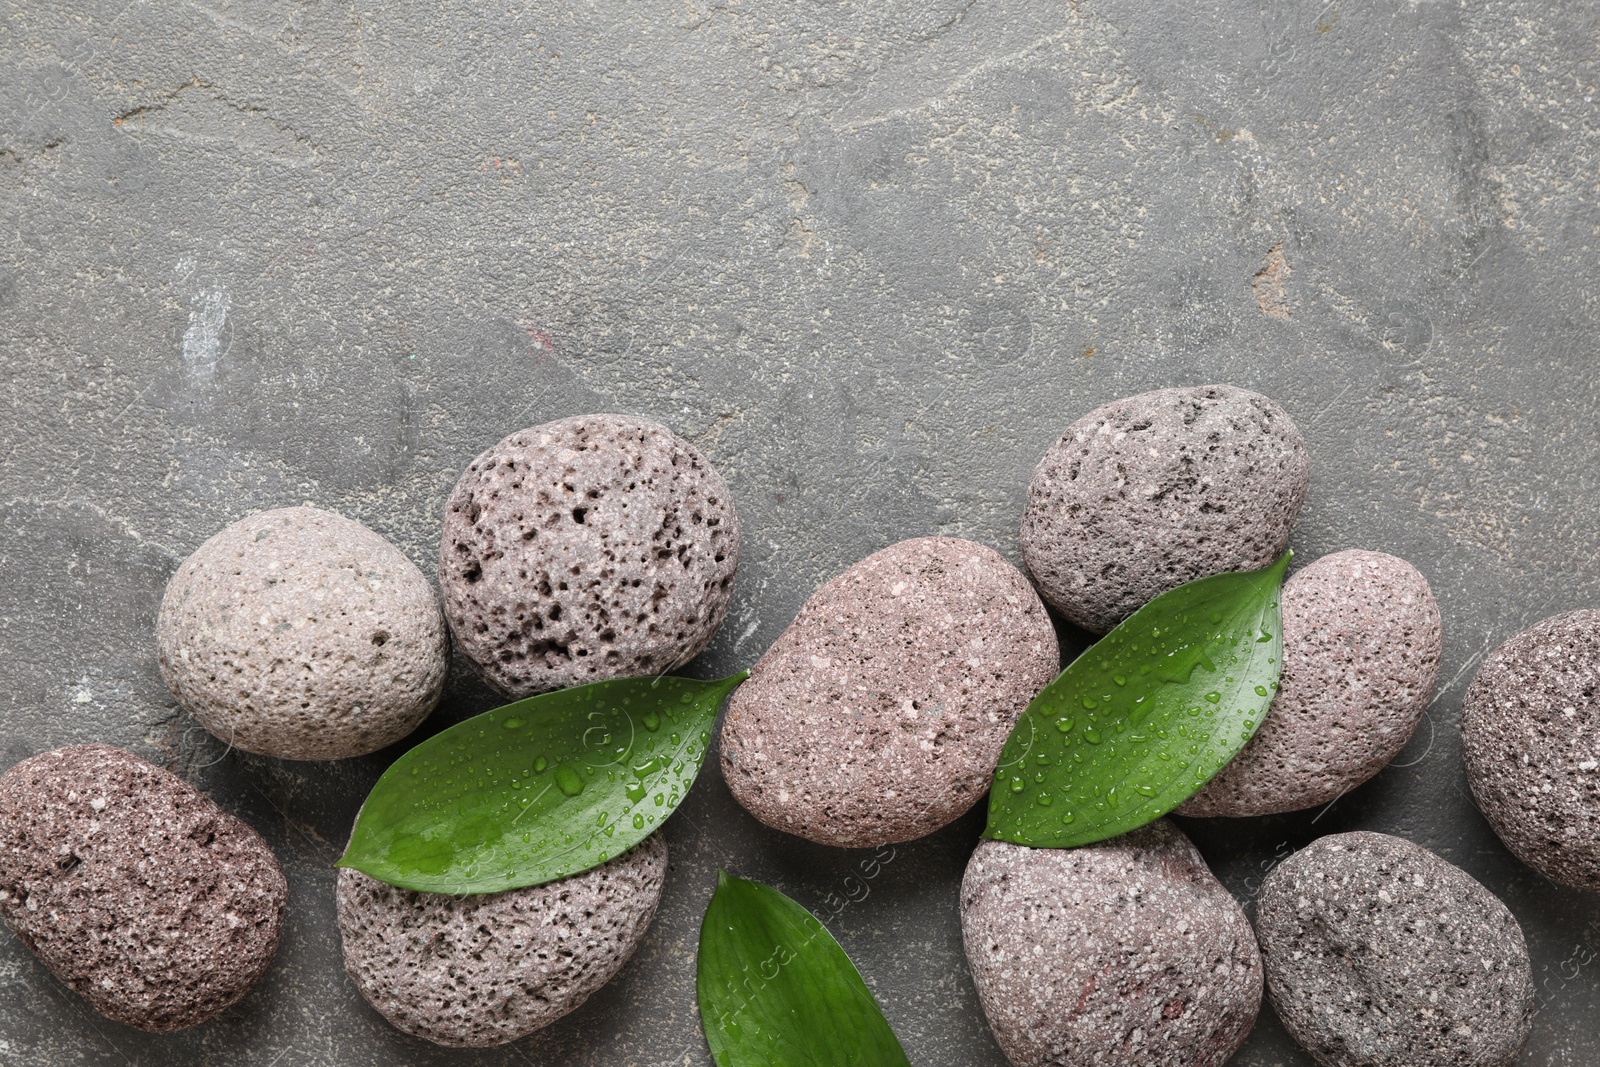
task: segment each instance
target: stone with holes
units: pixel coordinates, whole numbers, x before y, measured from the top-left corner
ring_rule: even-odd
[[[278,948],[288,889],[276,858],[258,834],[182,779],[121,749],[95,744],[55,749],[22,761],[0,776],[0,913],[14,933],[64,983],[110,1020],[160,1034],[202,1023],[241,999],[265,972]]]
[[[177,701],[217,738],[245,751],[291,759],[336,759],[370,753],[406,737],[427,717],[441,696],[449,661],[448,638],[436,596],[422,572],[394,546],[360,523],[313,507],[292,507],[259,513],[232,524],[204,543],[177,569],[164,594],[157,629],[160,670]]]
[[[1163,389],[1112,402],[1080,418],[1050,447],[1032,475],[1021,533],[1023,558],[1044,599],[1071,621],[1098,634],[1106,632],[1156,595],[1192,580],[1216,573],[1264,568],[1283,552],[1306,491],[1310,467],[1303,439],[1287,413],[1269,398],[1230,385]]]
[[[739,529],[733,501],[722,478],[696,449],[657,422],[631,416],[600,414],[569,418],[513,433],[476,458],[459,479],[446,507],[439,569],[445,612],[459,648],[486,681],[506,696],[518,697],[609,678],[664,673],[684,666],[705,648],[726,615],[739,553]]]
[[[957,818],[985,794],[1003,743],[1026,705],[1059,670],[1059,649],[1044,607],[1021,573],[993,550],[970,541],[934,537],[899,542],[861,561],[817,590],[731,698],[721,732],[721,768],[732,794],[750,813],[770,826],[825,844],[865,847],[920,838]]]
[[[1462,744],[1468,782],[1480,809],[1502,841],[1517,857],[1561,885],[1600,891],[1600,611],[1580,610],[1544,619],[1507,640],[1484,659],[1465,696],[1461,719]]]
[[[1076,849],[1038,849],[992,840],[982,841],[969,861],[961,889],[961,920],[966,952],[979,1000],[1000,1047],[1015,1067],[1093,1064],[1102,1067],[1217,1067],[1231,1057],[1253,1028],[1262,995],[1262,969],[1255,939],[1244,913],[1179,829],[1163,820],[1109,841]]]
[[[1264,881],[1257,903],[1256,922],[1270,999],[1286,1030],[1325,1067],[1499,1067],[1513,1063],[1531,1028],[1535,1000],[1530,961],[1520,925],[1503,903],[1463,871],[1409,841],[1379,833],[1353,832],[1323,837],[1280,863]]]
[[[1178,814],[1196,816],[1251,816],[1297,810],[1327,803],[1371,778],[1405,747],[1429,705],[1442,649],[1441,616],[1427,581],[1411,564],[1385,553],[1351,550],[1322,557],[1291,576],[1282,590],[1283,675],[1268,714],[1247,746],[1203,789],[1178,809]]]
[[[601,866],[545,885],[486,895],[454,896],[398,890],[350,868],[338,873],[337,908],[346,972],[372,1006],[399,1030],[446,1046],[487,1047],[519,1039],[574,1010],[618,972],[634,952],[653,919],[662,892],[667,865],[667,847],[658,833]]]

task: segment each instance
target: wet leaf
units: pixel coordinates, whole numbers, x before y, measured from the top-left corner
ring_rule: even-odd
[[[768,886],[722,873],[701,927],[697,962],[697,989],[701,1021],[713,1059],[719,1067],[910,1067],[905,1053],[854,965],[822,923],[790,898]]]
[[[699,772],[718,709],[747,673],[711,682],[673,677],[614,679],[536,696],[481,714],[440,732],[407,752],[382,775],[367,798],[339,867],[352,867],[400,888],[439,893],[488,893],[540,884],[590,869],[626,851],[656,829],[679,804]]]
[[[1279,594],[1290,552],[1275,563],[1260,571],[1223,574],[1200,579],[1158,596],[1088,649],[1030,703],[1006,742],[991,787],[986,837],[1038,847],[1071,847],[1108,839],[1155,820],[1195,793],[1244,746],[1268,710],[1282,669]]]

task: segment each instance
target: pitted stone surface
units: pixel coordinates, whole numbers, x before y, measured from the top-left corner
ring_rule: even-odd
[[[439,565],[446,614],[458,646],[486,681],[505,695],[517,697],[609,678],[663,673],[684,666],[704,649],[725,617],[739,555],[739,525],[728,486],[700,452],[658,422],[632,416],[600,413],[561,420],[513,433],[474,459],[457,483],[446,507]]]
[[[91,744],[55,749],[19,762],[0,777],[0,916],[54,975],[108,1019],[143,1030],[164,1033],[198,1025],[239,1001],[265,972],[277,952],[288,890],[276,858],[258,834],[182,779],[114,746]]]
[[[1022,552],[1029,571],[1045,600],[1071,621],[1095,633],[1104,633],[1156,595],[1192,580],[1216,573],[1264,568],[1284,552],[1309,481],[1309,457],[1301,434],[1283,408],[1263,395],[1227,385],[1161,389],[1097,407],[1072,425],[1049,449],[1033,473],[1021,533]]]
[[[623,855],[585,872],[544,885],[487,895],[454,896],[401,890],[349,868],[340,870],[337,891],[338,919],[346,971],[368,1002],[399,1030],[445,1046],[486,1047],[513,1041],[551,1023],[576,1008],[617,973],[633,954],[655,915],[667,871],[667,847],[656,833]]]
[[[721,732],[721,769],[734,798],[765,824],[825,844],[864,847],[918,839],[957,818],[985,794],[1005,739],[1026,705],[1059,671],[1060,650],[1043,606],[1023,575],[991,548],[956,538],[920,538],[897,543],[862,560],[817,590],[731,698]]]
[[[1404,748],[1430,704],[1442,649],[1441,615],[1426,579],[1406,561],[1380,552],[1349,550],[1322,557],[1288,578],[1281,595],[1283,649],[1280,685],[1262,725],[1242,751],[1176,813],[1193,816],[1247,816],[1285,812],[1325,804],[1374,776]]]
[[[1507,640],[1484,659],[1466,694],[1461,717],[1462,747],[1468,782],[1481,811],[1505,845],[1522,860],[1561,885],[1600,891],[1600,611],[1586,609],[1546,618]]]
[[[1533,1024],[1534,990],[1531,967],[1521,927],[1505,905],[1466,873],[1419,846],[1391,835],[1361,831],[1325,836],[1285,860],[1264,881],[1257,904],[1256,921],[1269,995],[1283,1026],[1325,1067],[1500,1067],[1513,1063]]]
[[[981,842],[969,862],[960,895],[965,949],[981,1004],[998,1043],[1014,1067],[1217,1067],[1230,1059],[1254,1026],[1262,994],[1262,968],[1253,932],[1241,909],[1179,829],[1165,819],[1110,841],[1076,849],[1037,849],[991,840]]]
[[[448,639],[436,596],[426,578],[399,550],[361,523],[309,506],[260,512],[232,524],[205,542],[176,570],[163,598],[156,634],[162,675],[178,702],[217,738],[245,751],[291,759],[335,759],[368,754],[408,736],[432,711],[441,696],[449,662]]]

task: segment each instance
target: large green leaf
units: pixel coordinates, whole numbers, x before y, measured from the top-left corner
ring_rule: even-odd
[[[717,1067],[910,1067],[905,1054],[856,968],[822,923],[790,898],[765,885],[719,873],[719,880],[702,925],[697,959],[697,986],[701,1023]]]
[[[1270,705],[1281,670],[1280,589],[1290,552],[1261,571],[1222,574],[1196,580],[1156,597],[1076,659],[1030,703],[1005,744],[991,789],[986,837],[1037,847],[1072,847],[1107,839],[1151,822],[1184,801],[1215,775],[1248,741]]]
[[[452,894],[487,893],[541,884],[592,868],[627,850],[652,832],[678,805],[699,772],[718,709],[747,672],[710,682],[674,677],[616,679],[543,694],[481,714],[445,730],[409,750],[382,775],[367,798],[339,866],[355,868],[379,880],[405,889]]]

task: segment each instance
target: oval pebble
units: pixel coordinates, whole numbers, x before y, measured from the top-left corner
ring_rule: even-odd
[[[1283,553],[1307,488],[1310,464],[1304,441],[1287,412],[1265,396],[1229,385],[1163,389],[1115,401],[1081,417],[1049,448],[1032,476],[1020,537],[1024,561],[1043,598],[1071,622],[1102,634],[1159,594],[1202,576],[1265,567]]]
[[[1072,849],[1038,849],[992,840],[982,841],[969,862],[960,893],[965,950],[983,1010],[1003,1052],[1014,1067],[1090,1064],[1104,1067],[1215,1067],[1227,1061],[1246,1039],[1259,1012],[1263,968],[1246,916],[1182,832],[1164,819],[1135,831],[1096,845]]]
[[[414,892],[391,887],[349,867],[338,872],[337,911],[345,969],[365,999],[398,1030],[449,1047],[488,1047],[513,1041],[547,1025],[577,1008],[621,969],[641,942],[657,910],[667,870],[667,847],[657,833],[622,855],[588,871],[543,885],[493,894],[459,896]]]
[[[1023,575],[995,551],[970,541],[932,536],[900,542],[866,558],[819,588],[731,697],[721,731],[721,769],[733,797],[753,815],[769,826],[824,844],[858,848],[907,841],[926,835],[960,816],[984,795],[1004,741],[1026,705],[1059,671],[1059,647],[1043,606]]]
[[[1270,710],[1248,745],[1176,813],[1189,816],[1248,816],[1286,812],[1322,805],[1372,778],[1406,746],[1430,703],[1442,648],[1441,616],[1426,579],[1405,560],[1379,552],[1348,550],[1320,558],[1290,577],[1282,589],[1282,674]]]
[[[1467,691],[1460,720],[1467,781],[1480,809],[1506,847],[1524,862],[1561,885],[1600,891],[1600,611],[1580,610],[1547,618],[1508,639],[1484,660]]]
[[[513,433],[474,459],[455,486],[446,507],[439,568],[445,611],[458,647],[487,683],[506,696],[522,696],[610,678],[664,673],[686,665],[707,646],[726,614],[739,555],[739,524],[728,487],[703,455],[667,428],[646,418],[600,413],[565,419]]]
[[[240,1000],[268,968],[278,948],[288,889],[274,854],[256,832],[184,780],[121,749],[93,744],[59,748],[21,761],[0,777],[0,912],[13,932],[64,983],[108,1019],[148,1032],[165,1033],[201,1024]]]
[[[435,707],[442,693],[449,662],[448,639],[436,596],[422,572],[394,546],[360,523],[313,507],[291,507],[258,513],[236,522],[209,539],[181,564],[166,588],[157,625],[158,665],[177,702],[217,738],[243,751],[289,759],[336,759],[372,753],[409,735]]]
[[[1521,928],[1506,906],[1464,872],[1415,844],[1381,833],[1351,832],[1321,838],[1284,860],[1265,879],[1257,903],[1256,922],[1270,999],[1287,1032],[1326,1067],[1498,1067],[1512,1063],[1531,1029],[1534,1001],[1531,965]]]

